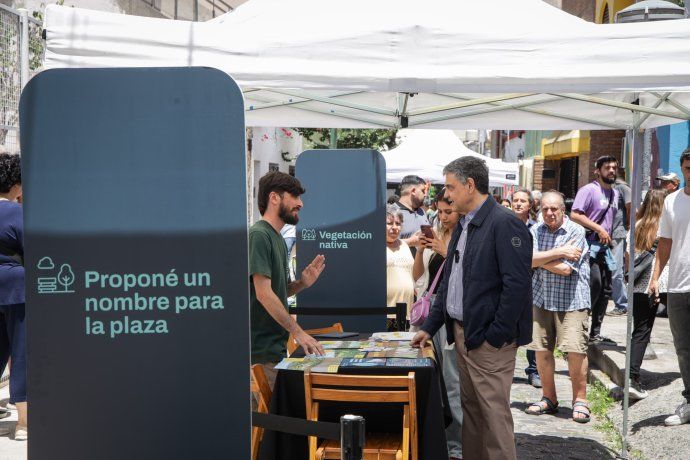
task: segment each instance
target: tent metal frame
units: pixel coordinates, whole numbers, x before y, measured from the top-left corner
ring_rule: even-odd
[[[690,120],[690,109],[674,100],[671,92],[660,93],[653,91],[641,93],[651,95],[655,100],[654,104],[647,106],[612,100],[590,94],[564,93],[516,93],[497,95],[479,98],[471,98],[451,93],[430,93],[434,95],[456,100],[459,102],[407,110],[409,101],[416,93],[397,93],[398,105],[396,110],[349,101],[343,98],[365,93],[361,91],[342,92],[329,96],[320,95],[305,91],[268,88],[250,88],[242,92],[261,105],[249,105],[245,110],[249,112],[281,106],[289,106],[296,109],[361,122],[376,127],[393,129],[410,127],[508,110],[516,110],[559,119],[583,123],[602,129],[639,129],[649,117],[653,115],[684,121]],[[629,125],[598,119],[590,119],[541,108],[537,106],[568,99],[630,111],[631,115]],[[278,96],[278,98],[262,97],[252,94],[260,91]],[[327,108],[308,107],[304,105],[315,102],[325,104]],[[659,109],[664,102],[673,107],[675,111]],[[474,110],[452,113],[457,110],[488,105]],[[342,107],[356,111],[347,113],[338,109]],[[517,99],[532,98],[527,101],[518,102]],[[377,115],[377,119],[370,118],[366,115]],[[534,96],[544,96],[535,101]]]
[[[365,93],[361,91],[343,92],[329,96],[316,95],[309,92],[263,88],[245,90],[244,94],[260,91],[290,98],[275,100],[251,95],[252,99],[263,103],[259,106],[250,106],[245,110],[250,111],[280,106],[290,106],[300,110],[319,113],[366,123],[370,125],[386,128],[403,128],[509,110],[514,110],[542,115],[548,117],[578,122],[597,127],[612,129],[626,130],[626,137],[632,157],[632,201],[636,207],[630,214],[630,231],[634,240],[636,209],[641,200],[641,129],[646,120],[653,115],[684,121],[690,120],[690,108],[672,99],[673,92],[659,92],[631,93],[632,103],[610,100],[593,94],[559,93],[515,93],[489,96],[480,98],[470,98],[457,94],[431,93],[438,96],[454,99],[460,102],[408,110],[409,99],[417,94],[397,92],[397,111],[353,102],[343,99],[345,97]],[[626,124],[600,120],[589,120],[578,116],[536,107],[541,105],[567,99],[630,111],[630,123]],[[621,458],[628,458],[627,447],[629,423],[630,353],[626,353],[625,380],[623,391],[623,417]],[[633,283],[628,283],[629,306],[627,316],[626,350],[630,350],[633,325]],[[635,258],[633,244],[628,249],[628,270],[632,273]],[[650,95],[656,100],[649,106],[640,105],[640,95]],[[327,110],[303,106],[311,102],[318,102],[331,105]],[[366,117],[366,114],[390,117],[390,122]],[[342,113],[336,107],[342,107],[355,110],[360,113]],[[474,110],[452,113],[453,110],[478,107]],[[659,109],[665,103],[677,111]],[[527,101],[518,101],[527,97],[532,98]],[[331,130],[332,138],[336,130]],[[535,100],[535,96],[542,96]]]

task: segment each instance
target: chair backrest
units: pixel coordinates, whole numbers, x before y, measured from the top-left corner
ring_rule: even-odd
[[[305,330],[306,333],[313,336],[313,335],[338,332],[343,332],[343,328],[341,323],[335,323],[331,326],[322,328],[312,329]],[[286,345],[288,357],[292,354],[299,346],[295,340],[293,335],[290,334]]]
[[[250,367],[251,383],[250,387],[252,395],[256,398],[258,405],[258,412],[264,413],[268,413],[272,396],[272,391],[266,377],[264,369],[261,364],[256,364]],[[252,433],[251,447],[252,451],[252,460],[257,460],[260,443],[264,432],[263,428],[252,426]]]
[[[415,375],[413,371],[404,376],[352,375],[311,373],[308,369],[304,374],[305,395],[307,420],[318,421],[319,403],[324,401],[379,403],[403,403],[403,459],[408,459],[410,455],[413,460],[417,459],[418,452],[417,441],[417,420]],[[310,457],[316,450],[316,437],[309,437]]]

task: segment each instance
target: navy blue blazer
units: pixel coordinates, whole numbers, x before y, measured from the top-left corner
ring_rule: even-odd
[[[516,341],[518,346],[532,342],[532,237],[525,224],[510,210],[500,205],[490,196],[467,226],[467,241],[463,262],[463,280],[450,279],[452,264],[446,262],[441,283],[429,314],[421,329],[433,336],[445,322],[449,344],[454,341],[453,319],[448,316],[446,309],[447,286],[452,282],[463,282],[463,317],[465,344],[468,350],[479,347],[484,341],[497,348]],[[449,244],[447,261],[454,263],[453,255],[463,227],[458,223]]]

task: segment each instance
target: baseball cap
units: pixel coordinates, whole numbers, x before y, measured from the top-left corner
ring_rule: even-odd
[[[677,174],[673,172],[670,172],[663,175],[657,177],[657,179],[661,180],[662,181],[667,181],[680,182],[680,180]]]

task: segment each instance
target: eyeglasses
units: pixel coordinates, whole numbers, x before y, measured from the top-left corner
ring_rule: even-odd
[[[559,207],[542,207],[542,211],[545,212],[550,211],[554,213],[561,210],[561,208]]]
[[[458,250],[456,249],[454,252],[454,259],[455,263],[459,263],[460,254]]]

